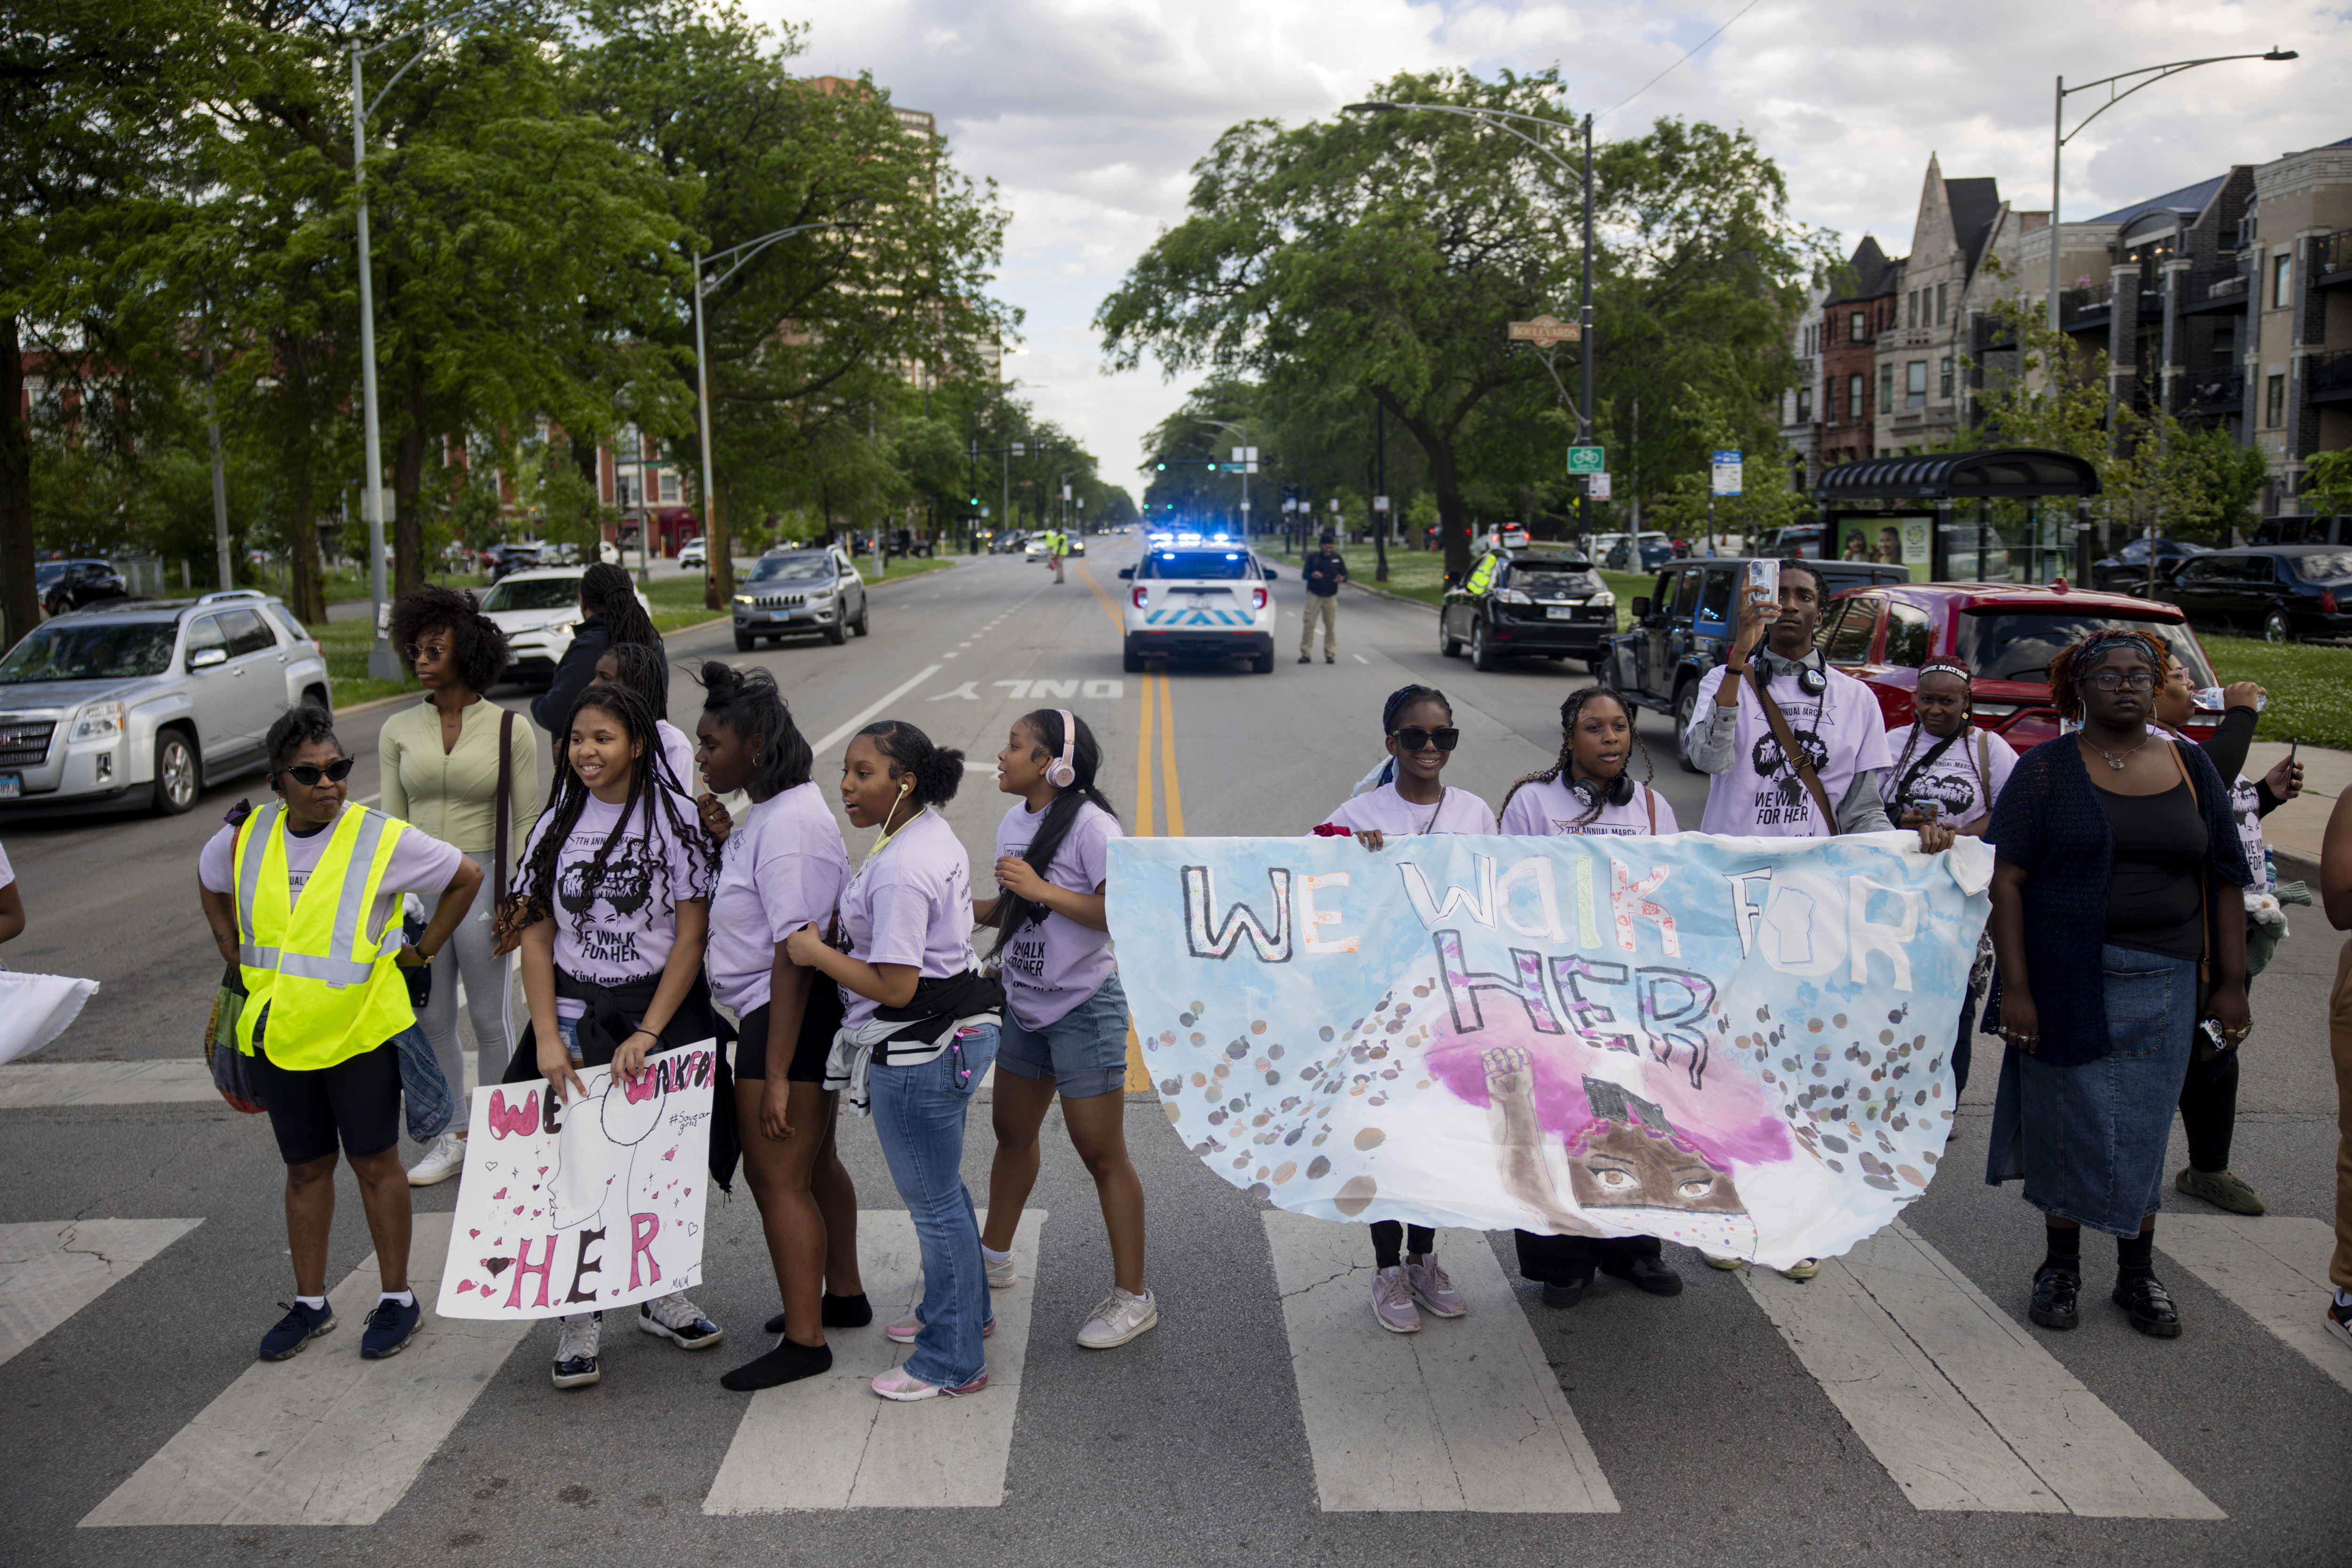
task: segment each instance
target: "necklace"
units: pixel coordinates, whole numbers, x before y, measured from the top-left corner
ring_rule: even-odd
[[[2119,754],[2109,752],[2095,742],[2090,742],[2095,750],[2098,751],[2112,770],[2120,772],[2124,770],[2129,758],[2146,746],[2153,737],[2153,731],[2146,734],[2138,744]]]

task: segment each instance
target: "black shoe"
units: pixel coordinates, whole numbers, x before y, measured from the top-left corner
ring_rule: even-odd
[[[1605,1260],[1599,1266],[1601,1273],[1624,1281],[1649,1294],[1664,1297],[1676,1296],[1683,1290],[1683,1282],[1678,1274],[1660,1258],[1640,1256],[1622,1260]]]
[[[1326,665],[1336,664],[1336,657],[1328,653],[1325,657]]]
[[[261,1340],[258,1353],[259,1359],[276,1362],[289,1360],[305,1349],[310,1339],[331,1331],[335,1321],[331,1304],[313,1310],[298,1301],[286,1306],[286,1314]]]
[[[2078,1303],[2081,1279],[2078,1273],[2045,1267],[2034,1275],[2029,1318],[2036,1324],[2056,1330],[2073,1330],[2080,1324]]]
[[[722,1375],[721,1385],[733,1392],[751,1392],[777,1386],[828,1372],[834,1363],[829,1346],[805,1347],[787,1339],[781,1341],[773,1350]]]
[[[2126,1310],[2133,1327],[2147,1335],[2162,1338],[2179,1337],[2181,1325],[2178,1311],[2165,1287],[2152,1275],[2118,1279],[2110,1299]]]
[[[405,1304],[388,1299],[381,1299],[364,1320],[362,1350],[362,1359],[383,1359],[399,1352],[414,1336],[421,1321],[421,1305],[412,1295],[412,1300]]]
[[[824,1329],[866,1327],[873,1321],[873,1311],[866,1294],[861,1292],[852,1295],[824,1294],[821,1298],[820,1322]],[[781,1337],[786,1331],[787,1314],[780,1311],[763,1324],[764,1332]]]
[[[1563,1282],[1547,1281],[1542,1284],[1541,1297],[1544,1306],[1558,1309],[1569,1309],[1579,1304],[1593,1276],[1588,1273]]]
[[[1297,662],[1300,664],[1307,664],[1311,662],[1309,655],[1302,653],[1298,658]]]

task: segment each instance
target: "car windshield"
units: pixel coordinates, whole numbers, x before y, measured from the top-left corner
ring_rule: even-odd
[[[36,583],[37,586],[47,586],[54,583],[64,574],[69,563],[61,562],[36,563]]]
[[[160,675],[169,668],[177,626],[171,621],[75,621],[43,626],[31,633],[0,661],[0,685],[60,680],[115,680]]]
[[[2290,557],[2295,574],[2303,581],[2319,583],[2338,582],[2352,578],[2352,552],[2316,553]]]
[[[480,605],[485,612],[557,610],[578,606],[580,597],[579,578],[564,577],[560,578],[507,579],[488,588]]]
[[[1510,585],[1536,596],[1554,596],[1591,594],[1601,586],[1592,577],[1588,563],[1576,562],[1524,560],[1512,563],[1507,580]]]
[[[1958,656],[1983,680],[2046,681],[2049,663],[2064,649],[2095,629],[2116,628],[2152,631],[2167,645],[2174,658],[2189,670],[2192,685],[2201,688],[2218,684],[2204,657],[2182,624],[2095,611],[2034,611],[1970,610],[1964,613],[1958,626]]]
[[[1243,552],[1160,550],[1149,554],[1138,576],[1160,579],[1202,580],[1242,580],[1253,576],[1248,556]]]
[[[832,558],[821,552],[765,557],[756,563],[747,576],[747,581],[757,583],[819,580],[834,576]]]

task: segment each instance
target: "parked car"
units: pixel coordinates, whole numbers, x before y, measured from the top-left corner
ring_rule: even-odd
[[[577,545],[570,542],[548,542],[538,547],[537,563],[543,565],[572,565],[581,563],[581,551]],[[622,558],[618,546],[611,542],[599,541],[595,552],[597,560],[606,564],[620,564]]]
[[[1598,662],[1609,637],[1616,631],[1615,597],[1582,554],[1548,550],[1500,559],[1491,578],[1475,592],[1460,584],[1447,590],[1440,605],[1439,648],[1444,657],[1458,657],[1466,644],[1474,668],[1491,671],[1518,654]]]
[[[1143,671],[1148,658],[1249,658],[1254,673],[1270,673],[1274,667],[1274,633],[1276,613],[1268,585],[1280,575],[1244,546],[1199,545],[1151,548],[1137,566],[1122,568],[1118,575],[1131,582],[1123,618],[1123,668],[1131,674]]]
[[[96,559],[37,562],[35,568],[36,585],[44,611],[52,617],[103,600],[126,596],[130,589],[125,580],[108,561]]]
[[[2245,548],[2204,552],[2179,566],[2164,595],[2179,607],[2192,623],[2213,629],[2257,631],[2265,641],[2352,638],[2352,545],[2305,544]]]
[[[1474,549],[1486,552],[1503,550],[1523,550],[1530,545],[1530,538],[1526,527],[1517,523],[1509,523],[1487,531],[1474,542]]]
[[[263,742],[269,725],[289,707],[306,700],[331,707],[331,683],[320,645],[280,601],[252,590],[236,590],[177,600],[112,599],[93,609],[66,613],[34,629],[0,660],[0,813],[148,807],[163,816],[186,812],[205,785],[264,766]]]
[[[576,566],[534,567],[511,573],[479,594],[478,606],[506,635],[511,657],[507,679],[542,681],[549,679],[569,647],[581,618],[579,585],[585,569]],[[641,590],[635,595],[650,613],[650,606]]]
[[[708,564],[706,542],[699,537],[687,542],[680,547],[677,559],[679,567],[706,568]]]
[[[2344,516],[2273,517],[2263,520],[2256,528],[2250,542],[2256,545],[2317,543],[2352,545],[2352,517]]]
[[[1732,633],[1737,585],[1746,580],[1749,560],[1740,558],[1682,563],[1658,574],[1654,593],[1632,600],[1629,628],[1610,637],[1594,671],[1601,681],[1634,704],[1673,715],[1677,743],[1689,722],[1700,677],[1719,663]],[[1909,582],[1907,568],[1874,563],[1823,561],[1816,563],[1825,595],[1858,585]]]
[[[1759,553],[1769,559],[1821,559],[1824,553],[1824,529],[1820,523],[1785,525],[1766,538]]]
[[[532,543],[509,543],[496,544],[482,552],[483,567],[489,573],[493,584],[520,570],[526,570],[539,563],[539,545]]]
[[[2055,655],[2092,630],[2118,626],[2152,631],[2162,638],[2199,689],[2220,684],[2186,620],[2176,606],[2126,595],[2046,586],[1976,584],[1916,584],[1900,581],[1843,591],[1827,605],[1817,640],[1829,662],[1874,688],[1889,727],[1910,723],[1919,668],[1931,658],[1955,658],[1971,668],[1975,722],[2006,738],[2020,753],[2059,733],[2059,715],[2051,705],[2046,669]],[[2210,738],[2216,721],[2201,714],[2181,728],[2195,742]]]
[[[1608,569],[1622,572],[1652,572],[1666,566],[1674,558],[1671,539],[1663,532],[1644,531],[1637,534],[1618,536],[1601,561]]]
[[[869,630],[866,589],[849,555],[839,546],[771,551],[759,559],[739,581],[731,606],[736,650],[750,651],[760,639],[777,642],[786,636],[821,634],[828,643],[839,646],[849,632],[863,637]]]
[[[2129,541],[2115,553],[2094,562],[2091,585],[2098,590],[2147,596],[2151,542],[2143,536]],[[2172,575],[2189,558],[2208,552],[2209,547],[2158,537],[2153,543],[2157,563],[2155,581],[2161,595]]]

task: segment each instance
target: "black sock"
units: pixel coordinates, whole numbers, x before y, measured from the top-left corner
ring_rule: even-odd
[[[1425,1258],[1433,1251],[1434,1238],[1433,1227],[1413,1226],[1407,1228],[1405,1251],[1415,1257]]]
[[[834,1360],[829,1346],[807,1347],[787,1339],[781,1341],[773,1350],[722,1375],[721,1385],[733,1392],[751,1392],[780,1385],[829,1371]]]
[[[2080,1275],[2080,1262],[2081,1232],[2079,1227],[2061,1227],[2045,1226],[2046,1251],[2042,1268],[2056,1268]]]
[[[2142,1232],[2134,1237],[2116,1238],[2118,1279],[2153,1279],[2152,1256],[2153,1234],[2151,1230]]]
[[[862,1291],[849,1295],[824,1294],[821,1300],[820,1323],[826,1328],[851,1328],[866,1326],[873,1321],[873,1311],[866,1294]]]
[[[1371,1223],[1370,1229],[1375,1253],[1376,1268],[1385,1269],[1401,1266],[1405,1227],[1399,1222],[1382,1221]]]

